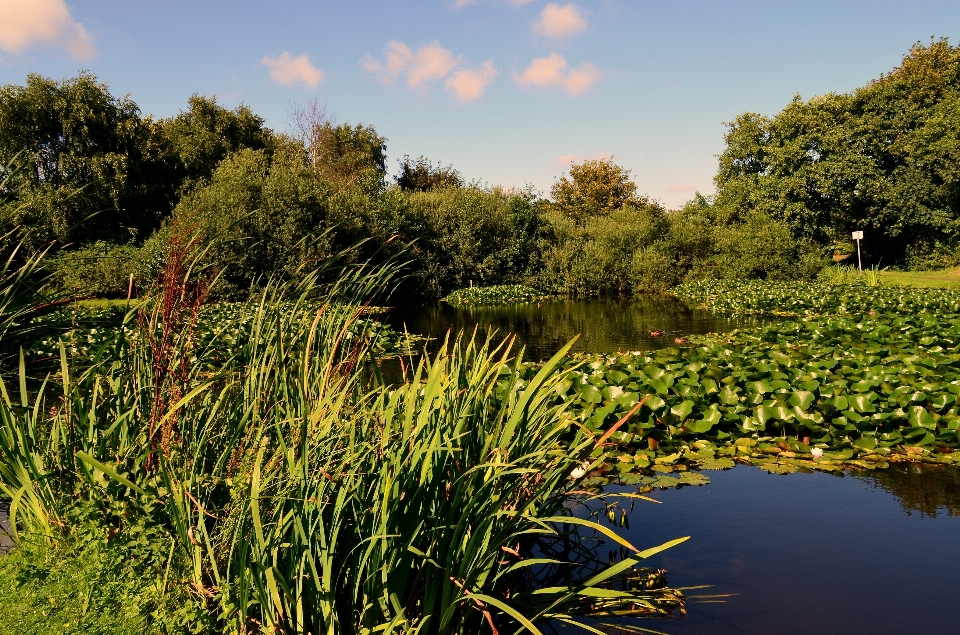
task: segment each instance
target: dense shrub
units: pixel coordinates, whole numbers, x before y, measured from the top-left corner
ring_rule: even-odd
[[[130,245],[117,246],[103,241],[98,241],[88,246],[72,251],[60,253],[53,261],[57,285],[64,294],[73,297],[120,297],[127,293],[131,273],[137,281],[146,276],[152,279],[153,270],[145,266],[140,257],[140,250]]]

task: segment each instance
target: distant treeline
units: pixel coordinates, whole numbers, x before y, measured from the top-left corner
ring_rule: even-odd
[[[277,134],[246,106],[228,110],[209,97],[192,96],[185,111],[167,120],[144,116],[129,97],[117,98],[90,73],[60,82],[30,74],[25,84],[0,87],[0,235],[23,238],[29,250],[54,245],[60,285],[72,294],[110,296],[125,293],[130,273],[143,285],[156,277],[172,230],[196,231],[212,244],[206,259],[221,272],[220,297],[237,297],[268,276],[292,277],[303,266],[348,249],[351,258],[385,258],[407,248],[407,297],[433,298],[469,284],[527,283],[545,290],[584,294],[662,291],[688,278],[812,278],[832,259],[851,252],[850,230],[865,230],[865,262],[884,266],[935,267],[960,263],[960,50],[944,40],[914,46],[898,68],[852,93],[824,95],[805,102],[797,97],[774,118],[746,112],[729,125],[713,197],[697,196],[681,210],[669,212],[639,193],[628,172],[609,159],[575,164],[553,187],[547,200],[531,190],[508,190],[465,182],[456,169],[424,159],[401,158],[397,176],[388,176],[386,141],[372,126],[336,124],[315,103],[293,112],[295,134]]]

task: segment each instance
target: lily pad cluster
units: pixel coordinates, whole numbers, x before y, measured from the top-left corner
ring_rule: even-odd
[[[549,295],[536,289],[522,285],[498,285],[483,287],[472,287],[456,290],[445,298],[446,302],[452,305],[489,305],[534,302],[545,298]]]
[[[905,461],[960,464],[960,314],[921,313],[914,315],[867,315],[862,319],[823,316],[778,323],[757,329],[699,338],[695,345],[642,352],[574,357],[568,363],[569,376],[558,393],[558,400],[571,399],[577,419],[600,438],[646,398],[597,451],[600,475],[676,471],[678,466],[711,469],[730,467],[736,462],[753,463],[772,471],[881,467],[892,462]]]
[[[119,307],[93,308],[75,308],[71,307],[46,317],[39,326],[34,344],[25,352],[28,359],[59,359],[61,341],[69,355],[82,359],[93,356],[104,347],[113,345],[122,333],[134,338],[137,331],[133,322],[138,318],[132,315],[124,321],[125,312]],[[244,331],[255,318],[256,306],[240,303],[217,303],[203,307],[194,326],[193,337],[198,348],[213,346],[220,350],[219,358],[230,357],[242,348]],[[374,318],[379,309],[366,307],[362,310],[364,316],[357,319],[344,337],[345,346],[361,340],[370,345],[375,355],[384,357],[408,352],[413,343],[408,336],[398,332],[389,325]],[[309,308],[311,312],[321,309],[317,306]]]
[[[716,313],[762,314],[794,316],[884,313],[928,312],[941,313],[960,313],[960,291],[896,286],[871,287],[860,284],[832,284],[796,282],[699,280],[682,284],[673,290],[681,299]]]

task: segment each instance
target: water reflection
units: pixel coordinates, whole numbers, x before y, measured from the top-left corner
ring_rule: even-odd
[[[868,487],[883,490],[893,495],[908,514],[918,512],[921,517],[937,518],[938,513],[950,516],[960,516],[960,469],[939,465],[893,465],[887,469],[854,474]]]
[[[611,352],[633,350],[649,350],[673,344],[677,337],[714,332],[723,332],[764,323],[760,318],[735,318],[713,315],[706,311],[692,308],[676,298],[663,296],[646,296],[638,298],[606,299],[562,299],[518,305],[453,307],[444,303],[425,306],[396,308],[391,311],[388,321],[396,328],[436,338],[427,348],[434,351],[449,329],[471,331],[477,327],[480,339],[494,333],[500,335],[517,334],[517,346],[526,346],[526,358],[539,360],[548,358],[575,336],[581,335],[573,350],[580,352]],[[663,331],[663,336],[651,337],[650,331]]]

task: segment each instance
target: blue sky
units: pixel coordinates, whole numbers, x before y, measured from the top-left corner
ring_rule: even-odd
[[[774,115],[798,92],[804,97],[850,90],[893,68],[914,42],[944,37],[960,41],[960,2],[935,0],[806,2],[594,0],[550,2],[535,0],[232,1],[0,0],[0,83],[22,83],[30,72],[61,79],[88,68],[118,94],[130,93],[145,114],[168,117],[183,109],[190,94],[215,95],[227,107],[246,103],[276,130],[288,130],[290,107],[316,97],[341,122],[371,124],[387,138],[391,169],[404,154],[427,157],[458,168],[468,180],[518,187],[531,184],[545,194],[572,161],[607,156],[631,170],[640,190],[670,207],[680,206],[697,190],[710,194],[725,123],[744,111]]]

